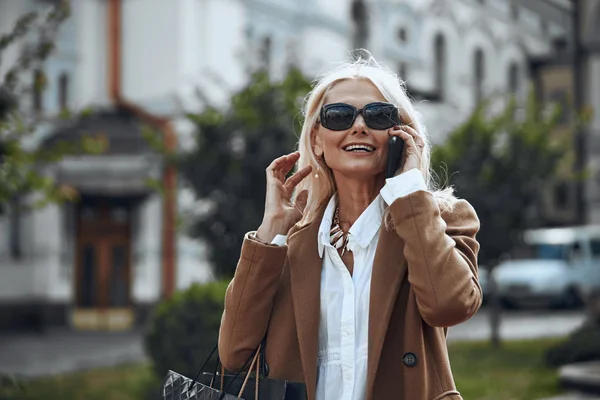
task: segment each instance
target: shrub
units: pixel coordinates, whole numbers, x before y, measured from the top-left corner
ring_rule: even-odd
[[[565,340],[547,351],[545,355],[546,361],[551,366],[556,367],[572,363],[596,360],[600,360],[600,323],[596,322],[590,321],[575,331]]]
[[[145,347],[154,364],[154,370],[159,377],[163,377],[169,369],[185,375],[193,377],[217,343],[219,327],[224,306],[224,297],[228,282],[212,282],[205,284],[194,284],[186,290],[177,292],[171,299],[164,301],[158,305],[150,323],[148,331],[145,337]],[[209,366],[213,367],[217,357],[213,357]]]

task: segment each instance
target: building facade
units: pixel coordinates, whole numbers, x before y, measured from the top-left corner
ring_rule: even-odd
[[[585,208],[583,218],[584,223],[600,224],[600,103],[600,3],[592,0],[578,0],[577,5],[578,33],[578,44],[575,50],[579,55],[578,69],[574,73],[579,75],[581,79],[577,84],[581,97],[579,106],[584,107],[589,107],[594,114],[583,132],[584,138],[580,148],[584,152],[583,165],[589,176],[583,186],[583,203]]]
[[[0,319],[7,325],[69,325],[85,329],[123,329],[144,321],[153,304],[173,286],[180,289],[191,282],[211,279],[202,246],[173,228],[174,206],[146,185],[148,178],[175,182],[160,159],[140,138],[144,124],[153,123],[173,132],[182,151],[194,146],[188,121],[181,117],[183,109],[199,110],[207,102],[225,106],[230,96],[245,83],[251,70],[266,67],[274,79],[282,78],[290,65],[298,66],[311,78],[347,59],[355,44],[365,47],[404,78],[424,117],[433,140],[438,142],[470,113],[477,101],[497,91],[526,96],[528,84],[527,58],[549,53],[554,37],[564,34],[564,27],[510,0],[364,0],[244,0],[73,0],[71,17],[61,29],[56,52],[43,68],[50,84],[41,97],[32,99],[31,108],[45,120],[36,135],[38,145],[50,145],[60,139],[76,139],[85,133],[102,133],[110,142],[109,151],[101,156],[69,157],[45,171],[60,183],[74,187],[81,195],[80,203],[54,206],[22,215],[10,214],[0,218]],[[29,10],[48,8],[46,0],[0,0],[0,34],[8,31],[18,16]],[[78,110],[93,106],[94,113],[63,125],[53,119],[64,108]],[[177,184],[177,211],[192,211],[199,206],[182,184]],[[3,61],[5,67],[19,53],[12,48]]]
[[[600,33],[600,3],[591,0],[563,1],[555,0],[552,20],[577,28],[562,40],[555,52],[530,60],[532,81],[540,98],[546,101],[557,101],[562,104],[565,111],[559,131],[573,125],[580,112],[591,112],[590,118],[578,132],[574,142],[576,150],[576,169],[585,172],[585,180],[574,182],[557,182],[555,186],[549,189],[544,206],[549,220],[555,224],[567,223],[576,224],[600,224],[600,182],[598,178],[600,171],[600,117],[597,112],[600,108]]]

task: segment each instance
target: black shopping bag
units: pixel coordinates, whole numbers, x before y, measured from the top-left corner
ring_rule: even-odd
[[[307,400],[306,388],[304,383],[275,379],[268,379],[263,377],[258,380],[258,399],[255,395],[255,382],[252,384],[248,383],[242,392],[241,397],[246,400]],[[227,393],[240,393],[244,378],[227,374],[223,376],[223,388],[229,387]],[[215,376],[210,373],[203,373],[197,380],[209,387],[214,376],[213,387],[217,386],[214,382],[220,382],[220,375]],[[253,381],[255,378],[249,378]]]
[[[179,374],[169,369],[161,388],[161,399],[166,400],[236,400],[240,397],[235,396],[194,381],[194,380]]]
[[[205,362],[197,376],[193,380],[173,371],[168,372],[161,388],[161,399],[166,400],[234,400],[238,399],[249,400],[303,400],[307,398],[305,385],[303,383],[284,380],[266,378],[265,374],[260,371],[265,371],[264,366],[261,362],[264,358],[261,344],[256,352],[250,357],[242,369],[243,371],[251,360],[248,372],[240,372],[234,375],[225,373],[224,367],[219,368],[221,362],[217,362],[217,369],[212,373],[202,371],[216,350],[216,346]]]

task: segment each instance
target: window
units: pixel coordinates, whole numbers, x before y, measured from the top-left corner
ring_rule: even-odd
[[[474,56],[474,96],[476,104],[479,104],[483,99],[483,85],[485,77],[485,60],[483,51],[480,49],[476,49]]]
[[[61,110],[68,110],[69,97],[68,99],[69,93],[69,77],[67,73],[63,71],[59,78],[59,105]]]
[[[518,91],[519,81],[519,68],[516,62],[514,62],[510,64],[508,74],[508,85],[509,93],[513,95],[516,95]]]
[[[435,38],[434,47],[434,69],[435,89],[439,95],[440,100],[444,99],[446,83],[446,46],[445,39],[442,34],[438,34]]]
[[[563,244],[553,244],[543,243],[541,244],[535,244],[525,245],[522,250],[525,257],[530,258],[545,260],[563,260],[567,258],[569,249],[567,245]]]
[[[600,257],[600,240],[596,239],[592,239],[590,242],[591,252],[593,257]]]
[[[554,204],[557,209],[562,210],[566,209],[569,204],[569,186],[565,183],[558,183],[554,188]]]
[[[398,31],[398,37],[401,43],[406,43],[407,41],[408,33],[407,35],[407,30],[404,28],[400,28]]]
[[[32,90],[33,100],[33,109],[36,115],[40,115],[43,110],[43,91],[45,84],[45,78],[44,73],[40,70],[34,70]]]
[[[556,37],[551,40],[552,48],[556,56],[557,55],[566,54],[566,53],[568,49],[568,42],[566,38],[564,37]]]
[[[520,13],[518,12],[520,11],[518,5],[514,3],[510,5],[510,15],[512,20],[514,21],[518,21]]]
[[[272,40],[270,36],[263,38],[261,46],[260,57],[261,57],[260,62],[263,69],[268,71],[270,67],[271,63],[272,44]]]
[[[363,48],[367,47],[369,31],[368,28],[368,10],[364,0],[353,0],[351,8],[351,18],[353,22],[354,28],[354,34],[353,41],[352,45],[354,49]]]
[[[246,26],[244,33],[245,33],[246,39],[250,40],[253,38],[254,34],[254,30],[252,26],[248,25],[249,26]]]
[[[295,38],[291,37],[287,39],[286,48],[286,63],[289,68],[297,68],[299,64],[298,55],[298,44]]]
[[[97,256],[96,247],[90,243],[86,243],[83,248],[81,259],[81,264],[80,281],[79,285],[81,285],[79,306],[87,308],[92,307],[96,304],[97,298],[97,294],[95,289],[97,285],[96,271],[97,267]]]
[[[10,255],[13,260],[20,260],[22,257],[22,232],[21,227],[22,224],[20,198],[16,197],[10,201],[10,206],[8,218],[9,226],[9,245]]]
[[[551,106],[554,107],[559,106],[559,114],[557,122],[560,124],[564,124],[568,123],[571,117],[570,112],[570,106],[568,94],[566,90],[562,89],[556,89],[549,93],[548,100]]]

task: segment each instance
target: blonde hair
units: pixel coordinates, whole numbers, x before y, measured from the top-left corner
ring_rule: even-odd
[[[385,66],[377,62],[368,52],[361,50],[362,54],[353,61],[344,64],[316,80],[311,91],[306,96],[303,109],[304,121],[298,144],[300,155],[298,163],[298,170],[310,165],[314,171],[297,186],[296,193],[308,190],[308,201],[300,224],[304,225],[313,221],[317,216],[318,211],[331,197],[336,191],[336,186],[332,171],[324,162],[320,162],[313,149],[312,132],[318,119],[320,110],[330,89],[338,82],[349,79],[362,79],[367,80],[375,86],[387,101],[397,106],[403,122],[416,130],[422,137],[425,145],[423,151],[420,170],[428,188],[434,195],[438,201],[439,206],[443,209],[451,207],[455,200],[452,188],[438,189],[432,177],[430,162],[431,146],[421,114],[416,110],[407,94],[405,84],[395,73]]]

